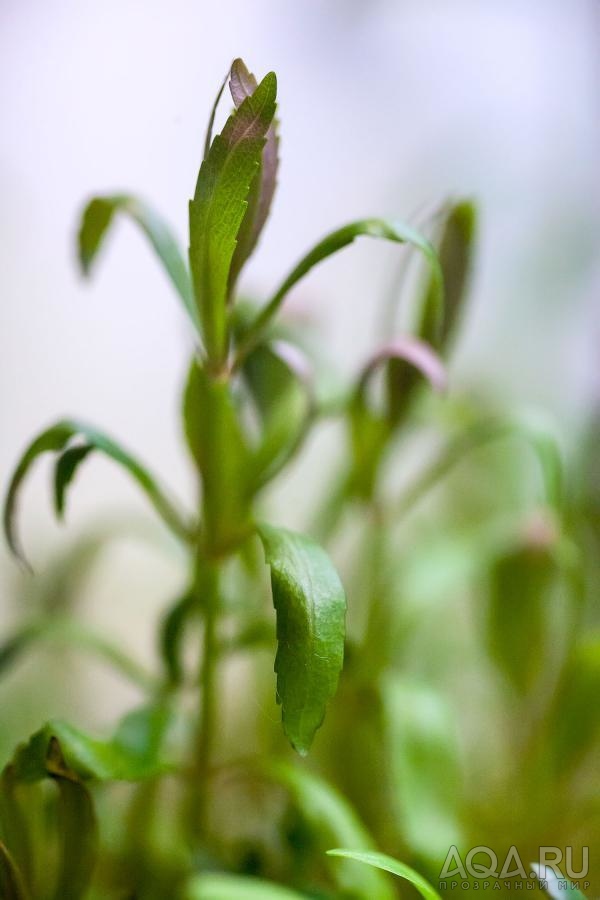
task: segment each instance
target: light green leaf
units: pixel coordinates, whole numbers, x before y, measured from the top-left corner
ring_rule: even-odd
[[[376,852],[359,852],[343,849],[329,850],[327,855],[355,860],[399,876],[412,883],[425,900],[440,900],[440,896],[426,880],[410,867],[384,854]]]
[[[295,805],[307,822],[323,851],[333,842],[340,843],[355,849],[374,848],[373,840],[361,820],[345,798],[326,781],[304,768],[281,761],[272,761],[262,765],[260,771],[268,778],[281,785],[290,793]],[[333,866],[333,874],[341,889],[371,900],[389,900],[396,896],[387,878],[379,873],[343,861]]]
[[[288,292],[317,264],[353,242],[358,236],[367,236],[415,246],[424,256],[430,268],[432,281],[434,288],[431,299],[432,308],[431,319],[434,324],[435,340],[431,342],[437,345],[442,324],[443,308],[443,280],[441,268],[435,251],[430,243],[416,231],[402,222],[382,219],[366,219],[349,224],[331,233],[321,241],[300,261],[281,285],[272,298],[260,312],[249,329],[238,350],[237,359],[238,365],[259,341],[269,323],[279,308]]]
[[[7,847],[0,840],[0,897],[4,900],[28,900],[29,895],[26,890],[23,878]]]
[[[201,166],[194,197],[189,206],[190,241],[189,254],[196,303],[209,359],[216,369],[221,367],[226,357],[228,348],[227,309],[230,271],[239,230],[246,211],[250,188],[259,168],[266,135],[274,116],[277,84],[275,73],[269,73],[251,96],[247,97],[228,119],[222,132],[214,138],[209,151]]]
[[[55,495],[57,510],[61,515],[64,505],[64,492],[73,477],[78,466],[89,453],[88,445],[103,453],[126,469],[145,494],[161,518],[179,537],[190,540],[190,528],[172,502],[158,485],[155,479],[144,466],[107,435],[79,421],[63,420],[46,429],[28,447],[18,463],[9,486],[4,509],[4,529],[8,544],[12,551],[22,562],[26,562],[16,531],[16,510],[20,487],[30,468],[37,458],[43,453],[65,451],[67,456],[60,461],[56,469]],[[68,443],[79,435],[84,439],[86,448],[67,448]]]
[[[304,896],[283,886],[259,878],[233,875],[222,873],[209,873],[194,877],[184,889],[183,900],[300,900]]]
[[[262,525],[257,529],[264,547],[266,562],[270,566],[273,600],[277,615],[277,632],[278,648],[275,663],[277,678],[277,698],[282,707],[283,729],[294,747],[302,756],[307,753],[316,731],[323,722],[327,703],[336,691],[343,663],[346,603],[344,590],[337,573],[323,549],[307,537],[287,530]]]
[[[128,195],[114,195],[93,198],[87,205],[84,211],[78,236],[79,257],[84,274],[88,274],[116,213],[121,213],[131,218],[142,230],[150,242],[164,266],[167,273],[196,329],[198,329],[198,317],[194,302],[190,275],[183,255],[175,238],[162,218],[147,203]]]
[[[540,882],[546,882],[545,890],[549,896],[555,900],[563,900],[563,898],[571,898],[571,900],[586,900],[585,895],[575,887],[570,879],[559,879],[553,869],[549,866],[543,866],[533,862],[530,867]]]

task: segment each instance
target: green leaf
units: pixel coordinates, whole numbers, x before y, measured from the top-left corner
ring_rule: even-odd
[[[260,767],[261,773],[274,782],[283,786],[290,794],[296,806],[306,820],[319,845],[323,850],[334,841],[353,848],[375,848],[371,836],[354,810],[343,796],[323,779],[303,768],[281,761],[270,761]],[[341,889],[371,900],[391,900],[395,895],[386,877],[374,872],[344,861],[333,866],[333,874]]]
[[[222,132],[214,138],[208,154],[201,165],[194,197],[189,206],[190,242],[189,255],[196,303],[209,359],[217,370],[221,367],[226,357],[228,348],[227,308],[230,272],[238,234],[247,208],[250,188],[259,168],[266,135],[274,116],[277,84],[275,73],[269,73],[251,96],[247,97],[228,119]]]
[[[440,896],[428,882],[413,869],[389,856],[376,852],[360,852],[344,849],[335,849],[328,851],[328,855],[355,860],[399,876],[412,883],[425,900],[440,900]]]
[[[0,840],[0,897],[3,900],[28,900],[29,895],[26,890],[22,876],[7,847]]]
[[[307,377],[308,366],[297,348],[282,341],[274,341],[268,344],[261,344],[250,354],[245,363],[242,372],[260,419],[261,429],[259,444],[253,456],[251,477],[253,489],[257,489],[272,479],[285,465],[300,446],[311,421],[313,410],[312,388]]]
[[[439,261],[432,245],[421,235],[409,226],[401,222],[381,219],[366,219],[349,224],[331,233],[321,241],[299,262],[258,315],[248,331],[238,351],[237,360],[239,364],[259,341],[269,323],[279,308],[288,292],[316,265],[351,243],[359,236],[367,236],[415,246],[424,256],[431,270],[432,282],[435,286],[432,295],[432,320],[435,334],[432,343],[437,346],[441,329],[443,312],[443,277]]]
[[[228,381],[210,376],[194,359],[190,368],[184,395],[183,410],[187,443],[202,477],[203,495],[203,529],[209,555],[227,552],[239,545],[250,534],[250,452],[241,429],[238,414]]]
[[[455,333],[462,311],[472,265],[477,226],[475,205],[469,201],[460,201],[446,204],[438,238],[433,241],[437,249],[444,280],[444,309],[440,337],[440,346],[446,346]],[[435,308],[436,302],[435,295],[437,287],[434,279],[430,278],[421,302],[419,311],[419,321],[416,326],[416,333],[425,340],[432,340],[436,335],[435,316],[432,312]]]
[[[147,707],[125,717],[113,737],[107,740],[96,739],[63,721],[55,720],[50,721],[31,737],[27,743],[18,747],[11,765],[15,779],[27,783],[39,781],[55,773],[55,742],[58,741],[65,764],[81,779],[93,779],[101,781],[137,781],[155,777],[168,771],[169,764],[160,754],[166,731],[172,720],[167,710],[161,704]],[[143,740],[151,740],[148,747]]]
[[[305,896],[280,885],[259,878],[233,875],[222,873],[207,873],[193,878],[186,887],[183,894],[183,900],[300,900]]]
[[[56,468],[55,497],[58,515],[63,513],[65,489],[73,478],[78,466],[87,456],[92,448],[103,453],[126,469],[145,494],[161,518],[179,537],[189,540],[190,528],[183,520],[179,512],[145,467],[111,438],[92,427],[76,420],[63,420],[46,429],[27,448],[15,469],[6,498],[4,512],[4,527],[7,543],[16,557],[27,564],[16,531],[16,510],[20,487],[30,468],[37,458],[43,453],[65,451]],[[80,435],[86,442],[85,450],[81,447],[67,448],[68,442]]]
[[[196,592],[190,589],[179,598],[168,611],[163,620],[160,632],[160,643],[161,655],[166,669],[170,684],[174,686],[181,684],[183,678],[182,649],[185,627],[190,619],[200,611],[198,600]]]
[[[459,819],[458,801],[463,784],[456,730],[452,711],[439,693],[424,684],[399,680],[396,675],[383,678],[381,689],[385,719],[385,732],[384,736],[392,783],[393,802],[405,844],[420,858],[436,862],[445,855],[450,846],[461,844],[463,835]]]
[[[270,566],[273,600],[277,615],[277,632],[278,648],[275,663],[277,678],[277,698],[282,707],[283,728],[294,748],[302,755],[306,756],[316,731],[323,722],[327,703],[336,690],[343,663],[346,603],[344,590],[337,573],[324,550],[306,536],[262,524],[257,530],[264,547],[266,562]]]
[[[572,900],[586,900],[585,895],[575,887],[573,887],[570,879],[559,879],[553,869],[549,866],[543,866],[533,862],[530,867],[540,882],[546,882],[545,890],[549,896],[555,900],[563,900],[563,898],[572,898]]]
[[[196,329],[198,330],[198,318],[193,296],[191,280],[187,265],[177,242],[169,228],[159,215],[147,204],[139,199],[128,195],[113,195],[93,198],[87,205],[84,211],[78,236],[79,258],[84,273],[88,275],[99,250],[116,213],[121,213],[131,218],[142,230],[154,248]]]
[[[59,741],[54,737],[50,739],[47,757],[48,772],[56,781],[59,793],[58,806],[58,828],[60,836],[60,860],[54,900],[74,900],[84,897],[92,875],[96,859],[98,838],[96,821],[91,798],[86,788],[65,762]]]

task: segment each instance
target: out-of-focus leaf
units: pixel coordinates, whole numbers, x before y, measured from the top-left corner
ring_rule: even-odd
[[[440,896],[426,880],[413,869],[389,856],[378,852],[360,852],[344,849],[335,849],[328,851],[328,855],[354,860],[394,874],[412,883],[425,900],[440,900]]]
[[[29,895],[26,890],[23,878],[7,847],[0,840],[0,897],[3,900],[28,900]]]
[[[182,643],[186,624],[199,610],[198,598],[196,592],[190,589],[183,594],[168,611],[161,625],[160,638],[160,644],[161,654],[166,668],[170,683],[174,685],[180,684],[183,678],[183,668],[181,658]]]
[[[207,873],[193,878],[184,889],[183,900],[299,900],[307,895],[302,895],[283,886],[259,878],[233,875],[222,873]]]
[[[227,306],[230,271],[239,230],[246,211],[250,188],[259,168],[266,135],[275,113],[276,79],[274,73],[269,73],[255,90],[228,119],[222,132],[214,138],[209,151],[201,166],[194,197],[189,206],[190,234],[189,256],[196,303],[203,330],[205,344],[210,361],[218,370],[224,361],[228,350],[227,317]]]
[[[353,460],[352,489],[364,498],[372,495],[378,468],[387,444],[395,428],[399,425],[419,383],[424,379],[437,391],[445,390],[447,379],[445,367],[439,357],[427,344],[411,336],[402,336],[385,345],[374,354],[364,367],[350,401],[349,420]],[[386,366],[387,405],[383,411],[375,410],[368,397],[369,381],[380,366]]]
[[[549,622],[552,614],[551,594],[560,572],[557,557],[558,536],[553,525],[540,521],[536,529],[537,533],[518,538],[493,561],[489,576],[489,593],[487,609],[486,635],[490,653],[514,686],[522,693],[532,690],[548,664]]]
[[[437,337],[433,342],[436,347],[442,322],[443,308],[443,279],[440,265],[434,249],[426,239],[409,226],[401,222],[381,219],[368,219],[349,224],[331,233],[321,241],[300,261],[259,314],[249,328],[238,352],[238,361],[242,360],[259,341],[265,329],[279,308],[288,292],[317,264],[353,242],[358,236],[367,236],[384,239],[394,242],[412,244],[423,254],[430,267],[432,279],[435,286],[431,299],[432,307],[431,320],[436,326],[432,329]]]
[[[0,673],[19,659],[21,655],[43,641],[59,646],[90,653],[107,663],[137,686],[147,691],[156,690],[157,684],[153,676],[149,673],[116,644],[110,640],[72,619],[54,614],[30,622],[21,628],[0,646]]]
[[[267,778],[284,787],[291,797],[295,805],[306,820],[316,840],[323,851],[333,842],[342,843],[352,848],[374,849],[373,840],[360,819],[347,800],[325,781],[307,770],[282,761],[273,761],[261,765],[260,771]],[[348,862],[333,864],[333,874],[340,888],[371,900],[391,900],[395,895],[386,877]]]
[[[461,771],[452,715],[440,695],[424,685],[403,682],[389,676],[382,682],[382,695],[387,725],[387,743],[393,781],[395,803],[404,839],[413,852],[426,859],[437,861],[444,856],[450,846],[460,844],[462,835],[458,816],[457,799],[460,795]]]
[[[592,748],[596,739],[600,733],[600,711],[598,701],[600,694],[600,636],[591,636],[574,647],[563,671],[560,684],[555,696],[551,712],[550,727],[552,739],[548,749],[553,754],[557,776],[562,776],[571,771]]]
[[[10,853],[22,876],[27,887],[31,884],[33,872],[32,857],[32,844],[23,810],[18,798],[17,783],[13,766],[9,764],[4,769],[0,775],[0,834],[4,842],[10,849]]]
[[[441,345],[445,346],[454,335],[458,325],[463,306],[472,264],[477,226],[475,205],[470,201],[462,201],[447,203],[438,239],[433,241],[437,248],[444,279],[444,310],[440,337]],[[429,278],[419,311],[419,321],[416,327],[416,333],[426,340],[435,338],[435,327],[431,320],[431,311],[435,306],[435,299],[430,295],[436,291],[436,283]]]
[[[252,466],[252,483],[254,490],[273,478],[298,447],[309,423],[312,409],[312,399],[306,373],[307,365],[303,371],[300,350],[278,341],[258,346],[248,357],[243,368],[243,373],[261,420],[261,432],[257,449],[253,455]],[[298,359],[291,360],[292,352]]]
[[[190,529],[179,512],[155,479],[144,466],[107,435],[84,423],[73,420],[63,420],[46,429],[27,448],[16,467],[6,496],[4,512],[4,529],[9,546],[18,559],[26,563],[16,532],[16,509],[20,487],[30,468],[39,456],[46,452],[65,452],[56,469],[56,480],[55,493],[57,510],[61,515],[64,507],[64,492],[73,477],[78,466],[89,453],[88,447],[83,453],[79,446],[74,453],[67,446],[72,439],[81,436],[90,447],[106,455],[125,469],[142,490],[164,522],[179,536],[188,540],[190,536]],[[61,461],[67,453],[66,462]]]
[[[540,882],[545,883],[545,889],[548,895],[555,900],[563,900],[563,898],[571,898],[571,900],[586,900],[585,895],[572,885],[571,879],[559,879],[553,869],[549,866],[543,866],[537,863],[533,863],[529,866]]]
[[[54,892],[54,900],[77,900],[84,897],[94,869],[97,851],[97,827],[91,797],[79,777],[69,768],[64,759],[59,741],[53,736],[49,742],[46,762],[48,773],[56,781],[59,793],[58,806],[58,825],[60,837],[60,860],[57,880]]]
[[[67,766],[82,779],[95,779],[101,781],[136,781],[157,776],[169,770],[169,764],[159,755],[150,756],[147,748],[142,748],[139,740],[135,741],[132,736],[135,725],[124,723],[111,740],[100,740],[92,737],[64,722],[54,719],[33,735],[28,742],[18,747],[12,762],[14,777],[18,780],[29,783],[41,780],[54,772],[53,742],[58,741]],[[155,734],[159,724],[164,722],[159,712],[154,712],[156,718],[152,725],[144,725],[148,732],[152,726]],[[149,712],[138,715],[135,728],[141,729],[139,716],[150,716]]]
[[[251,490],[249,482],[250,464],[250,452],[242,433],[237,413],[228,384],[224,380],[211,378],[194,359],[190,368],[184,395],[184,420],[187,443],[201,474],[203,483],[204,534],[210,542],[209,553],[223,553],[238,545],[250,532],[250,508]]]
[[[116,213],[121,213],[131,218],[142,230],[150,242],[164,266],[166,271],[195,327],[198,328],[198,317],[194,302],[190,275],[183,255],[175,238],[161,217],[147,203],[128,195],[112,195],[93,198],[87,205],[84,211],[78,236],[79,258],[84,274],[88,274]]]
[[[275,663],[277,678],[277,699],[282,707],[283,729],[294,747],[302,756],[308,752],[315,733],[323,721],[327,704],[335,692],[343,663],[346,603],[344,590],[337,573],[324,550],[307,537],[282,529],[261,525],[258,530],[264,548],[266,562],[270,566],[273,600],[277,615],[277,632],[278,648]]]
[[[240,271],[245,262],[253,251],[266,221],[275,191],[278,162],[278,140],[274,121],[268,129],[261,159],[260,168],[252,183],[248,200],[248,206],[238,233],[237,245],[232,262],[229,281],[229,290],[232,291]],[[231,94],[237,108],[257,89],[257,82],[254,75],[250,73],[241,59],[236,59],[232,65],[230,83]]]

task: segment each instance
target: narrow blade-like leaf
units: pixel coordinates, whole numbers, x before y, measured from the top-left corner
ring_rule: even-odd
[[[433,286],[432,302],[434,310],[432,314],[435,325],[436,339],[433,343],[437,345],[442,325],[443,307],[443,276],[437,255],[432,245],[421,235],[407,224],[397,221],[378,219],[366,219],[349,224],[331,233],[321,241],[299,262],[258,315],[248,331],[238,351],[238,361],[244,358],[261,337],[266,327],[276,313],[288,292],[316,265],[354,241],[357,237],[366,236],[383,239],[402,244],[407,243],[417,248],[424,256],[430,267]]]
[[[200,170],[194,197],[189,206],[190,236],[189,255],[198,314],[203,326],[204,339],[209,358],[215,367],[221,366],[227,354],[227,305],[230,271],[238,234],[247,206],[250,188],[259,168],[266,135],[275,113],[276,81],[275,73],[269,73],[251,96],[247,97],[230,117],[221,133],[215,137]]]
[[[48,428],[31,443],[19,461],[9,486],[4,509],[4,528],[8,544],[12,551],[22,562],[26,562],[16,531],[16,512],[20,488],[29,470],[38,457],[46,452],[58,452],[65,449],[71,439],[81,436],[85,442],[85,449],[79,446],[63,454],[56,469],[55,495],[57,511],[61,516],[64,508],[64,491],[74,476],[78,466],[87,456],[92,448],[103,453],[125,469],[142,490],[165,523],[181,538],[189,539],[190,529],[175,506],[147,469],[137,460],[107,435],[79,421],[63,420]]]
[[[414,885],[417,890],[425,900],[440,900],[440,896],[428,882],[414,870],[408,866],[384,854],[376,852],[359,852],[343,849],[334,849],[329,851],[327,855],[351,859],[391,873],[405,879]]]
[[[273,600],[277,615],[277,631],[278,647],[275,664],[277,676],[277,698],[282,707],[283,729],[294,747],[302,756],[307,753],[316,731],[323,722],[327,703],[335,692],[343,663],[346,603],[344,590],[337,573],[324,550],[307,537],[282,529],[261,525],[258,530],[264,548],[266,561],[270,567]]]
[[[307,896],[302,895],[283,886],[255,877],[232,875],[224,873],[208,873],[196,876],[188,883],[183,894],[183,900],[301,900]]]
[[[83,213],[78,238],[79,258],[83,272],[88,275],[116,213],[121,213],[129,217],[141,228],[159,257],[187,312],[196,328],[198,328],[198,317],[194,302],[190,275],[182,252],[170,229],[158,214],[147,203],[129,195],[111,195],[93,198],[87,205]]]

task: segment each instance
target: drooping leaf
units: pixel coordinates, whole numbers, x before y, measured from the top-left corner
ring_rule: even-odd
[[[316,731],[323,722],[327,703],[335,693],[343,663],[346,603],[344,590],[338,575],[324,550],[307,537],[282,529],[261,525],[258,530],[264,548],[266,561],[270,567],[273,600],[277,615],[277,632],[278,648],[275,663],[277,678],[277,698],[282,707],[283,729],[294,747],[302,756],[307,753]]]
[[[94,448],[92,444],[87,443],[85,444],[68,447],[58,458],[56,464],[54,481],[55,487],[55,511],[58,519],[62,519],[64,515],[66,491],[74,477],[79,466]]]
[[[67,456],[57,465],[55,492],[57,511],[62,515],[65,489],[73,478],[78,466],[87,456],[92,448],[103,453],[125,469],[142,490],[165,523],[180,537],[189,539],[190,529],[173,503],[159,486],[154,478],[144,466],[112,439],[103,433],[79,421],[63,420],[46,429],[28,447],[18,463],[9,486],[4,509],[4,529],[8,544],[12,551],[21,561],[25,562],[16,531],[16,510],[20,487],[30,468],[37,458],[43,453],[64,451],[70,441],[80,435],[85,441],[86,447],[85,451],[80,447],[66,450]]]
[[[304,896],[281,885],[254,877],[234,875],[223,873],[207,873],[193,877],[184,890],[183,900],[302,900]]]
[[[20,872],[7,847],[0,840],[0,897],[3,900],[29,900],[29,895],[25,887],[24,880]]]
[[[431,301],[432,307],[431,319],[434,324],[435,338],[432,342],[437,347],[442,323],[443,309],[443,278],[438,258],[431,244],[414,229],[402,222],[379,219],[366,219],[349,224],[331,233],[316,245],[296,266],[257,316],[254,322],[249,328],[239,349],[237,358],[240,362],[260,339],[266,327],[276,313],[288,292],[316,265],[354,241],[357,237],[366,236],[383,239],[402,244],[407,243],[417,248],[424,256],[430,268],[434,288]]]
[[[209,151],[201,166],[194,196],[189,205],[190,237],[189,255],[196,303],[209,359],[217,369],[223,364],[227,351],[227,307],[230,271],[239,230],[246,211],[250,188],[259,168],[266,135],[275,113],[276,79],[274,73],[269,73],[255,90],[228,119],[222,132],[214,138]]]
[[[470,200],[447,203],[438,239],[433,242],[437,248],[444,279],[444,310],[440,337],[442,346],[446,346],[455,334],[462,312],[473,260],[477,226],[475,206]],[[429,279],[419,310],[420,321],[416,324],[416,333],[426,340],[431,339],[433,324],[429,319],[436,300],[432,296],[436,289],[435,283]]]
[[[429,345],[411,336],[402,336],[386,344],[375,353],[363,368],[349,405],[349,421],[353,460],[352,489],[365,499],[373,494],[376,477],[383,454],[395,429],[401,422],[419,384],[425,379],[435,391],[441,392],[445,389],[447,380],[446,370],[441,360]],[[381,366],[385,367],[386,383],[386,404],[382,411],[374,409],[368,398],[368,388],[373,375]]]
[[[238,241],[231,266],[229,290],[232,290],[241,269],[245,262],[252,253],[267,219],[275,190],[278,164],[278,139],[274,121],[267,131],[265,145],[262,152],[260,167],[252,183],[248,200],[248,207],[238,233]],[[250,73],[241,59],[236,59],[232,65],[230,83],[230,89],[236,108],[257,89],[257,82],[254,75]]]
[[[260,766],[260,770],[266,777],[284,787],[289,793],[295,805],[306,820],[322,852],[333,842],[342,843],[354,849],[375,849],[372,838],[353,808],[340,793],[323,779],[303,768],[281,761],[269,761]],[[332,867],[332,873],[341,889],[353,893],[358,891],[359,896],[373,900],[391,900],[395,895],[387,877],[354,864],[343,861]]]
[[[88,275],[116,214],[120,213],[129,217],[139,226],[150,242],[164,266],[167,273],[196,329],[198,328],[198,317],[194,302],[191,280],[187,265],[177,241],[164,221],[147,203],[129,195],[110,195],[93,198],[87,205],[83,213],[78,238],[79,258],[83,272]]]
[[[220,379],[210,377],[194,359],[190,368],[184,395],[184,425],[188,445],[202,477],[203,491],[204,533],[210,544],[208,553],[223,553],[238,545],[250,532],[250,453],[238,419],[238,414],[228,383]]]
[[[376,852],[360,852],[344,849],[329,850],[327,855],[354,860],[397,875],[413,884],[417,890],[425,900],[440,900],[440,896],[428,882],[413,869],[389,856]]]
[[[543,866],[537,863],[533,863],[529,866],[540,882],[544,883],[546,893],[554,900],[563,900],[563,898],[570,898],[570,900],[586,900],[585,896],[578,888],[574,886],[571,880],[567,878],[560,880],[551,866]]]
[[[174,603],[165,616],[161,625],[160,638],[160,650],[170,683],[174,686],[180,684],[183,678],[183,667],[181,659],[182,644],[185,628],[192,616],[199,612],[198,594],[190,588]]]

